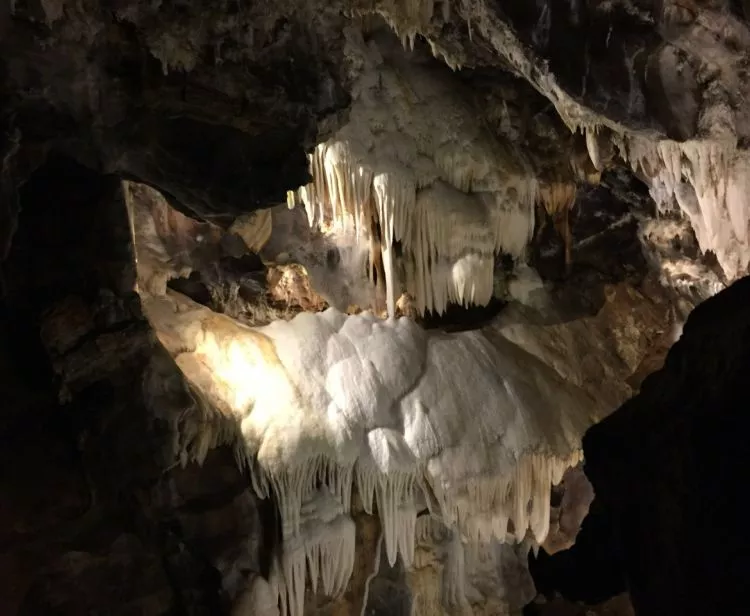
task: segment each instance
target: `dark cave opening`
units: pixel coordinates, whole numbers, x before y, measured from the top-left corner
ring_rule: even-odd
[[[274,307],[277,303],[267,295],[267,267],[256,253],[248,253],[240,256],[223,254],[216,263],[210,262],[203,268],[194,270],[186,277],[171,278],[167,283],[167,287],[216,312],[223,313],[231,312],[233,316],[240,316],[232,313],[238,306],[227,306],[218,298],[229,297],[234,293],[239,301],[252,305],[262,302]],[[226,246],[222,243],[221,249],[224,254]]]
[[[261,526],[265,531],[262,535],[259,550],[259,565],[260,573],[264,578],[269,579],[270,577],[273,558],[276,556],[278,547],[282,542],[282,523],[280,511],[277,503],[273,497],[271,496],[265,499],[259,499],[258,504]]]
[[[7,258],[0,265],[3,282],[0,300],[0,392],[4,401],[0,422],[0,465],[7,471],[0,482],[4,503],[3,519],[15,518],[24,522],[8,526],[0,535],[0,549],[4,555],[20,551],[40,571],[54,560],[66,533],[72,534],[80,520],[85,520],[94,504],[80,447],[81,437],[93,426],[92,417],[77,413],[76,405],[63,405],[60,400],[60,379],[40,330],[46,313],[52,304],[75,292],[91,297],[97,290],[90,277],[89,249],[98,242],[89,235],[85,219],[97,219],[89,215],[100,199],[112,193],[112,178],[98,176],[65,157],[53,154],[30,177],[19,191],[20,216]],[[22,615],[44,613],[35,601],[33,588],[26,597],[14,595],[6,587],[0,595],[0,603],[12,613],[14,604]],[[95,409],[102,409],[101,398]],[[9,578],[13,585],[15,570]],[[21,584],[14,592],[24,591]]]
[[[112,243],[113,218],[104,208],[104,201],[113,197],[119,186],[119,180],[113,176],[104,176],[92,171],[66,156],[52,152],[42,166],[37,169],[19,190],[20,212],[18,229],[12,241],[10,254],[3,266],[6,300],[19,310],[28,310],[35,315],[43,308],[64,295],[79,294],[90,297],[98,291],[96,275],[108,274],[113,283],[117,273],[106,270],[120,255],[124,245]],[[124,205],[120,215],[126,220]]]
[[[639,236],[639,219],[653,214],[654,206],[646,186],[628,169],[623,166],[618,166],[603,172],[598,186],[579,186],[574,204],[569,215],[571,234],[572,271],[566,273],[564,258],[564,243],[550,216],[544,213],[544,218],[537,223],[537,234],[531,248],[531,263],[543,279],[560,284],[578,276],[584,276],[606,282],[617,282],[632,278],[647,269]],[[601,247],[605,244],[612,247],[612,258],[603,259]]]
[[[200,272],[193,271],[188,277],[175,278],[168,281],[167,288],[171,289],[188,297],[197,303],[208,307],[212,307],[212,297],[209,288],[203,280]]]
[[[558,594],[570,602],[580,602],[586,605],[596,605],[628,590],[624,566],[620,552],[617,528],[610,514],[594,500],[572,547],[549,556],[541,547],[537,556],[529,553],[529,569],[538,593],[550,600]],[[532,603],[525,608],[524,616],[535,616],[538,608]]]

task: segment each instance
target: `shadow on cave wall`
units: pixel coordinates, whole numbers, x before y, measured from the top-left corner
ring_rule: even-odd
[[[695,308],[688,319],[679,340],[672,346],[662,369],[644,380],[640,393],[586,433],[583,442],[586,459],[585,470],[600,503],[616,523],[619,547],[627,573],[634,607],[640,616],[697,616],[708,614],[739,616],[747,613],[748,548],[747,518],[742,489],[748,478],[746,447],[750,424],[747,408],[747,368],[750,362],[750,277],[744,277]]]
[[[530,569],[540,592],[592,604],[627,589],[639,616],[740,616],[747,613],[748,547],[746,511],[739,486],[747,481],[746,442],[750,424],[747,408],[747,367],[750,363],[750,277],[745,277],[694,308],[678,341],[671,347],[664,366],[644,380],[639,393],[602,421],[589,429],[584,437],[585,471],[597,495],[572,549],[549,556],[543,553],[530,560]],[[539,607],[530,605],[526,615],[533,616]]]

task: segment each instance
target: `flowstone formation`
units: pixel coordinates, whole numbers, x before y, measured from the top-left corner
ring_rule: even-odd
[[[235,310],[209,295],[197,303],[180,294],[180,276],[211,272],[215,255],[228,247],[241,254],[232,238],[262,255],[269,272],[280,262],[336,248],[337,235],[311,228],[304,212],[280,206],[261,217],[239,221],[224,231],[171,213],[162,197],[146,187],[126,183],[144,310],[159,338],[182,371],[198,407],[173,419],[176,438],[172,455],[184,464],[203,461],[213,446],[230,443],[256,494],[278,508],[280,543],[273,554],[265,583],[282,614],[307,614],[311,594],[341,597],[350,584],[363,588],[355,575],[358,544],[357,518],[362,514],[376,516],[382,532],[371,576],[383,565],[403,567],[413,613],[514,613],[534,596],[525,561],[527,553],[545,543],[550,526],[551,487],[580,460],[579,439],[587,427],[627,394],[623,375],[635,372],[649,345],[648,337],[629,349],[629,358],[607,352],[589,358],[607,368],[597,385],[580,362],[598,342],[585,340],[600,325],[618,329],[616,312],[585,324],[544,323],[554,316],[554,296],[539,278],[533,291],[520,292],[516,281],[508,285],[526,304],[516,300],[491,325],[457,334],[423,329],[414,319],[375,314],[353,307],[349,314],[330,308],[258,321],[247,311]],[[633,290],[611,300],[629,321],[647,326]],[[355,599],[364,610],[373,598],[366,592]],[[307,260],[313,285],[321,273]],[[575,540],[575,524],[566,539]],[[672,306],[665,294],[662,309]]]
[[[595,404],[584,392],[564,382],[552,369],[511,343],[472,332],[451,335],[427,333],[406,318],[383,321],[366,313],[348,316],[331,309],[317,314],[305,314],[261,328],[249,328],[177,296],[145,299],[145,312],[200,398],[238,423],[238,455],[247,465],[256,491],[262,498],[272,496],[280,511],[283,544],[270,580],[281,596],[282,614],[302,614],[306,578],[317,589],[319,572],[325,594],[339,594],[348,582],[354,559],[354,524],[348,516],[354,487],[366,513],[377,513],[382,528],[385,556],[392,567],[398,556],[405,567],[412,567],[418,511],[428,511],[471,547],[527,539],[540,544],[548,534],[550,487],[559,482],[565,469],[579,462],[579,438],[594,418]],[[201,460],[215,438],[210,423],[203,423],[191,454]]]

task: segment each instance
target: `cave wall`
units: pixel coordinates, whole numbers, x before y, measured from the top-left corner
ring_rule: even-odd
[[[154,413],[152,392],[144,388],[144,371],[159,363],[162,377],[176,379],[178,396],[175,406],[161,405],[161,413],[177,412],[190,401],[179,399],[180,374],[156,345],[133,288],[135,276],[128,219],[119,179],[92,173],[66,157],[52,156],[29,180],[20,195],[22,211],[13,245],[2,267],[2,327],[0,355],[2,466],[2,508],[0,611],[5,614],[217,614],[227,611],[228,595],[239,588],[223,588],[219,568],[238,568],[238,586],[253,572],[260,573],[262,547],[242,545],[238,556],[237,534],[259,542],[261,508],[227,448],[213,450],[202,467],[174,465],[169,426]]]
[[[279,530],[278,513],[272,499],[260,500],[234,457],[232,426],[221,426],[221,417],[210,420],[216,436],[200,463],[180,459],[179,453],[196,435],[194,417],[200,413],[179,369],[161,346],[141,310],[141,299],[135,291],[136,271],[125,185],[116,176],[96,174],[65,155],[54,152],[30,176],[19,194],[20,216],[8,258],[3,262],[0,343],[0,388],[4,401],[0,415],[1,462],[8,471],[0,476],[2,532],[0,536],[0,613],[23,615],[135,614],[246,615],[258,607],[252,597],[253,580],[267,577]],[[332,615],[359,614],[370,587],[370,614],[409,614],[411,599],[402,567],[391,568],[383,558],[379,571],[372,571],[380,529],[378,521],[358,509],[355,519],[358,547],[354,573],[344,596],[333,599],[309,593],[306,612]]]

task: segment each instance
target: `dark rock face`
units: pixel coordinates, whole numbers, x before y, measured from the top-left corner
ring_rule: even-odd
[[[696,308],[688,320],[681,337],[669,353],[664,368],[646,379],[639,394],[607,419],[589,430],[584,439],[586,472],[596,491],[596,500],[611,516],[636,612],[641,615],[745,614],[748,543],[742,498],[737,487],[747,483],[748,473],[744,452],[750,421],[746,412],[746,368],[750,363],[750,321],[746,308],[750,299],[750,280],[746,277]]]
[[[627,586],[622,564],[618,555],[613,523],[610,514],[602,509],[599,503],[595,502],[584,520],[573,546],[550,556],[542,548],[537,557],[530,557],[530,569],[538,591],[542,594],[551,598],[557,593],[569,601],[595,605],[626,591]]]
[[[654,26],[659,17],[653,3],[639,3],[647,5],[638,8],[637,3],[571,2],[560,3],[540,1],[524,3],[506,2],[499,3],[522,41],[548,62],[550,70],[556,75],[562,87],[572,95],[585,101],[591,109],[618,120],[655,127],[660,126],[650,115],[646,106],[645,85],[641,76],[650,55],[662,42]]]
[[[0,71],[4,100],[2,114],[12,116],[13,129],[23,135],[24,147],[47,144],[65,150],[87,165],[158,186],[179,205],[207,218],[219,219],[285,199],[285,189],[307,181],[305,149],[314,144],[321,121],[345,108],[349,99],[342,85],[340,28],[325,22],[336,17],[307,14],[264,3],[249,6],[232,1],[204,6],[131,2],[66,4],[30,1],[10,3],[14,13],[2,15],[2,61]]]
[[[0,574],[0,611],[4,614],[224,614],[230,598],[241,589],[247,574],[263,572],[264,534],[259,531],[265,512],[237,467],[230,449],[213,449],[203,465],[174,466],[169,425],[155,413],[153,393],[144,384],[144,371],[160,362],[161,382],[182,381],[177,369],[155,344],[133,289],[135,273],[131,250],[129,224],[120,182],[114,176],[100,176],[64,157],[53,156],[32,175],[18,197],[22,212],[8,259],[2,264],[2,327],[0,331],[0,391],[4,400],[0,420],[3,504],[0,508]],[[180,409],[167,407],[162,396],[157,405],[165,416]]]

